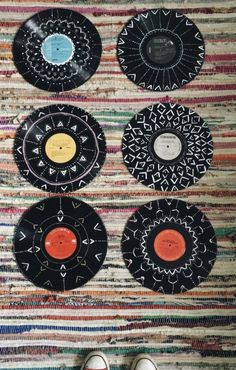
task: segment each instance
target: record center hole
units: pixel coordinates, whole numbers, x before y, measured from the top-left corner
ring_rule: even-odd
[[[49,256],[59,260],[63,260],[68,258],[72,256],[76,250],[77,248],[77,240],[76,236],[74,232],[68,228],[64,227],[57,227],[48,232],[46,236],[44,244],[45,249]]]
[[[184,254],[186,250],[186,242],[183,236],[179,231],[172,229],[164,229],[157,234],[154,240],[154,250],[157,256],[163,260],[169,262],[173,262],[181,258]]]

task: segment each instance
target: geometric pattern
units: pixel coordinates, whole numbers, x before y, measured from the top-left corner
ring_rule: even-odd
[[[142,206],[129,218],[124,230],[122,240],[122,251],[124,260],[127,267],[135,279],[145,287],[164,294],[169,294],[182,293],[199,285],[207,276],[212,268],[216,258],[217,250],[215,233],[211,224],[205,215],[195,206],[176,199],[160,199],[162,200],[152,201]],[[151,240],[151,233],[157,235],[159,230],[170,229],[177,229],[184,237],[186,241],[186,251],[183,257],[177,261],[173,262],[166,262],[157,257],[153,251],[153,244]]]
[[[204,174],[210,165],[213,153],[213,146],[211,134],[207,125],[199,115],[187,107],[172,103],[160,103],[148,107],[136,114],[127,125],[124,132],[122,146],[123,156],[124,162],[132,175],[140,182],[152,189],[164,191],[177,191],[188,187],[197,182]],[[179,137],[182,144],[182,155],[171,161],[164,161],[156,156],[152,143],[157,136],[164,133],[170,133]]]
[[[57,104],[44,107],[36,110],[21,124],[17,130],[14,145],[14,155],[16,163],[22,176],[28,180],[33,185],[44,191],[56,193],[70,192],[85,186],[95,177],[100,170],[105,160],[106,152],[106,145],[104,133],[99,123],[88,113],[84,110],[71,105],[63,105]],[[63,163],[59,163],[49,159],[45,151],[46,145],[49,139],[54,137],[58,134],[66,135],[73,141],[76,148],[74,156],[69,160]],[[58,152],[62,149],[67,150],[66,143],[62,141],[62,147],[58,147]]]
[[[128,21],[119,36],[117,43],[117,56],[122,70],[130,80],[139,86],[146,89],[156,91],[169,91],[181,87],[195,78],[203,65],[205,52],[204,41],[202,36],[199,30],[191,20],[175,10],[165,9],[151,9],[138,14]],[[174,46],[176,51],[175,55],[169,63],[162,63],[152,62],[147,56],[147,51],[148,41],[156,38],[167,41],[158,52],[158,54],[168,53],[168,43]]]
[[[13,58],[16,66],[19,72],[24,78],[27,81],[38,88],[48,91],[65,91],[73,89],[81,85],[89,79],[94,73],[99,65],[102,48],[100,36],[94,25],[85,17],[80,13],[67,9],[53,8],[37,13],[23,23],[17,32],[13,44]],[[58,64],[49,61],[44,57],[42,49],[44,41],[53,35],[57,37],[61,35],[68,40],[72,48],[72,54],[64,63]]]
[[[18,224],[15,231],[14,242],[14,252],[17,263],[20,269],[25,276],[36,285],[45,289],[61,291],[73,289],[82,286],[96,274],[102,265],[106,255],[107,245],[107,240],[106,231],[101,219],[91,206],[75,198],[69,197],[52,197],[43,200],[35,204],[24,213]],[[62,259],[55,259],[48,255],[45,246],[45,237],[51,229],[52,231],[59,227],[67,229],[74,233],[77,244],[75,252],[70,257]]]

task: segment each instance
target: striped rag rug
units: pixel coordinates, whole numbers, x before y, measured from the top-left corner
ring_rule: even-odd
[[[141,351],[151,354],[161,370],[236,369],[235,350],[235,293],[236,275],[235,271],[236,213],[236,125],[235,121],[236,99],[236,4],[235,0],[119,1],[35,0],[0,0],[0,39],[0,90],[1,96],[0,119],[0,221],[1,225],[0,270],[0,332],[0,369],[42,370],[57,369],[79,369],[85,355],[93,349],[105,351],[113,370],[127,370],[135,355]],[[23,277],[16,264],[12,251],[12,238],[17,221],[27,207],[50,195],[33,187],[20,176],[13,159],[12,148],[16,128],[30,112],[45,105],[62,102],[72,104],[88,111],[99,121],[105,131],[108,147],[106,162],[98,176],[86,187],[72,194],[95,208],[102,218],[108,231],[109,245],[106,260],[99,273],[82,288],[62,293],[56,293],[37,288]],[[186,293],[174,296],[158,294],[144,288],[131,277],[122,260],[120,241],[125,222],[134,210],[143,203],[169,195],[196,204],[209,218],[215,229],[218,241],[218,256],[209,278],[198,287]],[[214,142],[214,157],[210,169],[196,185],[185,190],[169,194],[153,191],[138,183],[129,173],[122,161],[121,142],[124,127],[134,113],[149,105],[159,102],[177,102],[193,109],[209,124]],[[12,60],[11,46],[15,32],[24,20],[40,10],[57,6],[70,8],[82,13],[95,24],[102,38],[103,53],[100,65],[94,76],[81,87],[66,93],[48,93],[33,87],[19,75]],[[144,91],[128,80],[120,70],[116,57],[116,39],[125,22],[136,13],[146,8],[164,7],[179,10],[194,21],[204,36],[206,45],[206,59],[200,74],[194,81],[175,91],[166,93]]]

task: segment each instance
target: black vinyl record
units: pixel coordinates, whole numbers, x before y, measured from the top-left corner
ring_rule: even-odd
[[[17,130],[14,145],[14,154],[17,165],[22,176],[35,186],[42,190],[57,193],[70,192],[83,187],[89,183],[97,174],[104,162],[106,154],[106,145],[104,133],[100,125],[92,116],[82,109],[69,105],[52,105],[35,110],[20,126]]]
[[[73,89],[81,85],[89,79],[95,72],[99,64],[102,51],[101,39],[94,25],[85,17],[79,13],[68,9],[54,8],[39,12],[31,17],[22,24],[15,36],[13,44],[13,59],[18,70],[25,80],[38,88],[49,91],[64,91]]]
[[[204,61],[205,49],[203,38],[199,30],[191,20],[182,14],[174,10],[166,9],[151,9],[136,15],[130,19],[121,32],[117,42],[117,55],[122,70],[131,81],[144,88],[155,91],[166,91],[176,89],[191,81],[199,72]]]
[[[138,181],[152,189],[164,191],[177,191],[193,185],[202,177],[209,167],[212,159],[213,151],[213,144],[211,134],[207,125],[199,115],[187,107],[172,103],[160,103],[145,108],[133,117],[126,127],[124,132],[122,145],[123,157],[124,162],[130,172]]]
[[[127,267],[135,279],[145,287],[161,293],[168,294],[182,293],[197,286],[206,279],[212,268],[216,258],[217,250],[216,239],[213,227],[205,215],[195,206],[176,199],[162,199],[157,201],[153,201],[142,206],[130,217],[123,232],[122,245],[122,251],[124,260]]]
[[[35,204],[25,212],[20,220],[15,232],[14,241],[14,252],[17,263],[22,273],[32,282],[37,286],[50,290],[61,291],[73,289],[82,286],[96,274],[102,265],[106,255],[107,247],[107,237],[105,228],[98,214],[87,204],[81,201],[71,197],[52,197],[43,200]]]

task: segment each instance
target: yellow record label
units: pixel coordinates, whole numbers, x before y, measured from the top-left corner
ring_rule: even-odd
[[[45,151],[48,158],[52,161],[56,163],[65,163],[71,160],[74,156],[76,152],[76,145],[75,141],[70,135],[63,133],[59,133],[52,135],[47,141],[45,147]]]

